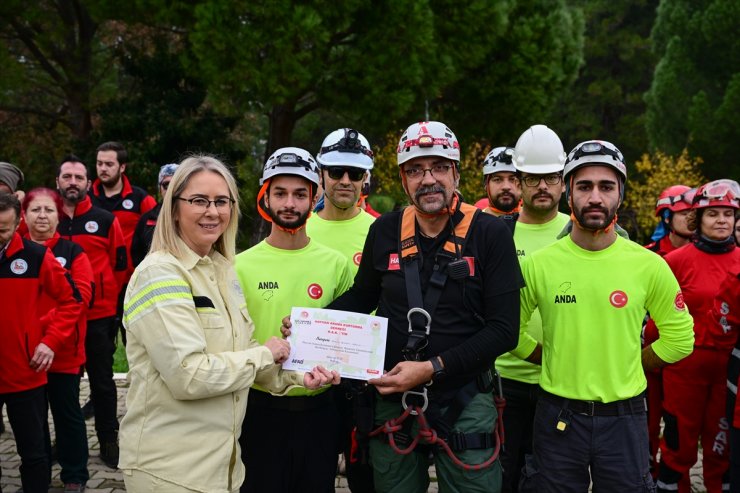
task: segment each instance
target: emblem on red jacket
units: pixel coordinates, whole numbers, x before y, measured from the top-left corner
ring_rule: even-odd
[[[28,265],[26,261],[22,259],[16,259],[10,264],[10,269],[13,273],[17,275],[21,275],[25,273],[28,269]]]
[[[66,258],[59,256],[60,257],[56,257],[56,259],[62,267],[65,267],[67,262]]]
[[[99,227],[98,223],[95,221],[88,221],[85,225],[85,230],[89,233],[94,233],[98,231]]]
[[[622,308],[627,304],[628,300],[627,294],[624,291],[618,290],[611,292],[609,299],[610,303],[616,308]]]
[[[314,299],[316,300],[321,298],[323,294],[323,290],[321,286],[317,283],[313,283],[308,286],[307,292],[310,298]]]
[[[129,199],[125,199],[122,203],[123,208],[130,210],[134,207],[134,205],[133,201]]]

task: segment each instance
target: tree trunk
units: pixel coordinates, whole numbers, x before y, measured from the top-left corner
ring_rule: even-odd
[[[277,149],[291,145],[292,135],[296,121],[295,104],[290,103],[278,105],[273,106],[269,116],[269,133],[268,142],[265,151],[265,157],[264,161],[266,162],[268,157]]]

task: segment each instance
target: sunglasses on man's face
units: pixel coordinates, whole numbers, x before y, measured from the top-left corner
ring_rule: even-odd
[[[326,169],[328,174],[331,179],[336,180],[340,180],[343,178],[345,173],[347,173],[351,181],[360,181],[364,179],[365,174],[365,170],[357,168],[347,167],[328,167],[324,169]]]
[[[161,188],[166,191],[168,188],[171,180],[167,180],[169,181],[163,181],[160,185]]]

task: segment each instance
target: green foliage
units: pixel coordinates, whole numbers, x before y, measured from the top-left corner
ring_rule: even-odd
[[[639,230],[637,238],[632,238],[642,243],[647,243],[656,225],[658,220],[655,216],[655,204],[661,192],[670,186],[681,184],[692,187],[697,187],[708,181],[700,171],[701,158],[691,158],[685,149],[677,159],[657,151],[654,155],[645,154],[635,164],[636,176],[630,176],[623,208],[635,211],[637,224]]]
[[[564,93],[553,111],[551,121],[564,143],[567,151],[578,143],[590,139],[599,138],[613,141],[628,158],[635,159],[647,149],[647,137],[644,126],[645,105],[642,94],[649,88],[650,80],[645,74],[651,73],[655,64],[649,38],[656,12],[657,0],[579,0],[570,3],[581,9],[586,20],[584,54],[584,62],[574,84]]]
[[[360,120],[362,131],[382,135],[392,123],[409,114],[414,104],[437,97],[446,85],[463,76],[466,69],[480,64],[485,54],[492,50],[496,32],[503,26],[509,6],[507,2],[472,1],[462,8],[450,0],[398,0],[377,2],[358,0],[342,2],[316,1],[295,4],[286,0],[260,4],[248,1],[211,0],[200,3],[195,11],[197,20],[190,36],[198,65],[207,78],[214,97],[222,108],[257,108],[270,118],[270,130],[265,154],[291,142],[292,131],[299,120],[319,108],[345,116],[350,122]],[[417,110],[414,119],[422,119]]]
[[[505,25],[486,25],[485,39],[479,42],[488,44],[491,48],[477,63],[469,68],[457,82],[449,86],[433,104],[433,118],[442,120],[459,135],[469,140],[483,140],[495,145],[513,145],[521,132],[535,122],[545,122],[560,94],[574,81],[583,59],[583,18],[579,10],[570,7],[565,0],[516,1],[509,15],[509,22]],[[468,37],[473,37],[465,23],[461,29]]]
[[[740,166],[737,159],[736,143],[740,141],[740,40],[735,33],[740,22],[740,4],[733,0],[661,0],[652,36],[655,52],[659,58],[650,89],[646,95],[647,104],[646,123],[651,146],[671,154],[676,154],[686,147],[692,156],[703,156],[703,171],[709,178],[734,177],[740,176]]]

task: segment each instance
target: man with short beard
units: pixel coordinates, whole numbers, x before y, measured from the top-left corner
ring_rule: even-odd
[[[565,188],[562,179],[562,172],[566,156],[561,141],[555,132],[544,125],[534,125],[521,134],[512,153],[513,167],[517,174],[517,181],[521,186],[521,211],[506,222],[514,231],[514,240],[519,261],[523,262],[532,253],[554,242],[568,221],[568,216],[558,211],[559,202]],[[501,377],[502,387],[507,406],[503,418],[506,435],[506,446],[502,454],[502,465],[504,470],[502,493],[517,492],[522,469],[527,461],[531,461],[534,417],[539,392],[540,366],[524,361],[509,352],[497,358],[496,367]],[[527,326],[527,333],[541,343],[542,339],[542,320],[536,311]]]
[[[258,212],[272,225],[267,239],[236,256],[235,269],[248,304],[248,309],[255,326],[253,337],[261,344],[274,335],[280,337],[280,319],[294,307],[323,307],[351,286],[352,279],[348,261],[342,254],[310,239],[306,232],[306,222],[315,204],[319,181],[318,169],[314,158],[305,150],[293,146],[276,150],[266,162],[258,195]],[[301,388],[290,391],[287,396],[275,397],[256,382],[250,393],[240,441],[246,477],[241,492],[260,492],[329,491],[333,488],[337,463],[339,417],[328,388],[311,391]]]
[[[112,365],[117,331],[116,318],[116,309],[119,291],[126,277],[128,257],[122,231],[118,220],[112,213],[93,205],[87,193],[89,182],[87,168],[79,157],[71,155],[64,158],[59,167],[56,181],[58,190],[63,200],[63,209],[57,229],[61,237],[79,244],[89,257],[94,273],[94,283],[93,304],[87,312],[87,333],[85,343],[87,359],[85,366],[89,376],[91,397],[94,402],[95,427],[100,444],[100,457],[107,466],[115,468],[118,462],[118,447],[117,392],[113,377]]]
[[[581,143],[572,150],[565,163],[563,179],[573,218],[572,230],[559,240],[529,255],[521,267],[527,284],[521,291],[520,342],[512,353],[542,367],[534,430],[534,462],[537,474],[527,474],[528,486],[538,492],[572,491],[587,492],[591,483],[594,490],[642,492],[655,491],[649,465],[644,371],[678,361],[690,354],[693,348],[693,320],[686,308],[680,288],[668,265],[660,257],[615,233],[617,211],[623,200],[627,169],[621,152],[611,143],[593,140]],[[660,338],[642,350],[640,337],[642,322],[647,309],[660,329]],[[525,331],[534,309],[538,307],[542,320],[543,342],[539,343]]]
[[[512,159],[514,149],[509,147],[496,147],[488,153],[483,164],[484,184],[489,205],[483,211],[498,216],[513,216],[519,213],[521,192],[520,184]]]

